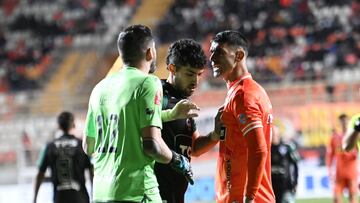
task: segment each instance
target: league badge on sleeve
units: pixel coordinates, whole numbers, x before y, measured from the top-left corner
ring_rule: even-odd
[[[161,90],[157,90],[156,95],[155,93],[154,101],[155,105],[160,105],[161,104],[162,92]]]
[[[239,117],[239,121],[241,124],[245,124],[247,121],[246,115],[244,114],[240,114]]]

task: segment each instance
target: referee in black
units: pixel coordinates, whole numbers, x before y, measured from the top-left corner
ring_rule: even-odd
[[[205,69],[207,61],[204,52],[198,43],[191,39],[183,39],[175,42],[169,47],[166,60],[167,68],[170,72],[167,80],[162,80],[163,92],[163,110],[162,117],[163,123],[162,136],[168,147],[178,153],[182,154],[190,160],[192,156],[198,156],[212,148],[217,143],[210,138],[211,133],[207,136],[200,136],[193,118],[192,117],[168,121],[170,117],[177,117],[169,114],[176,114],[174,110],[182,108],[174,108],[176,104],[178,106],[182,103],[191,103],[188,99],[194,92],[198,85],[201,76]],[[184,177],[176,172],[166,164],[155,163],[155,172],[158,181],[161,196],[164,203],[184,203],[184,196],[188,186],[188,183]],[[164,115],[166,111],[168,114]]]

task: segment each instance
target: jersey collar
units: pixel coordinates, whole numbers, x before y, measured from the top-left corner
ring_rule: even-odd
[[[237,86],[238,86],[239,83],[245,79],[249,78],[253,78],[252,77],[250,73],[247,73],[241,76],[237,79],[228,84],[227,85],[228,89],[233,89]]]
[[[138,69],[136,67],[128,66],[124,66],[124,69]]]

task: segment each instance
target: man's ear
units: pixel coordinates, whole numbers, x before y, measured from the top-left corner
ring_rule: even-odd
[[[167,67],[168,70],[174,75],[175,75],[176,69],[175,65],[173,64],[169,64]]]
[[[245,53],[246,52],[242,49],[238,49],[235,54],[235,61],[239,62],[244,59]]]
[[[153,48],[147,48],[146,53],[146,61],[148,61],[152,60],[155,56],[155,54],[153,50],[151,49]]]

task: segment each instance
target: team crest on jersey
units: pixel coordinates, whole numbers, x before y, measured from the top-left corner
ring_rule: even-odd
[[[239,117],[239,121],[241,124],[245,124],[247,121],[246,115],[244,114],[240,114]]]
[[[161,99],[162,95],[161,94],[161,90],[158,90],[155,95],[154,100],[155,105],[160,105],[161,103]]]

